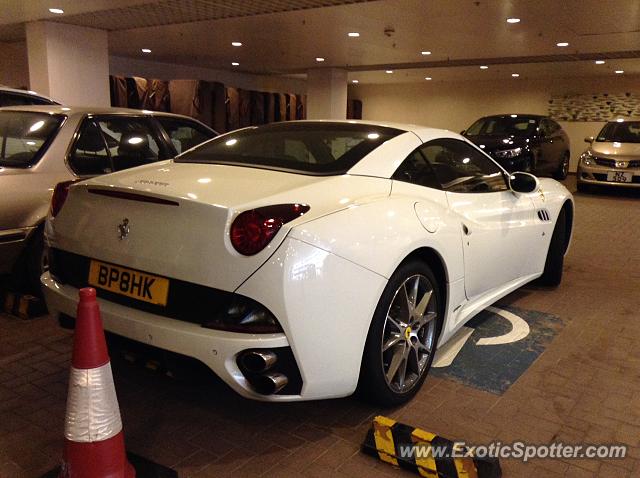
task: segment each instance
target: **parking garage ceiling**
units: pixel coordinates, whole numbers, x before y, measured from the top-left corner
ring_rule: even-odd
[[[553,0],[479,0],[383,0],[373,1],[351,0],[157,0],[110,1],[102,0],[71,1],[39,0],[27,1],[9,0],[0,20],[0,41],[18,41],[24,39],[24,22],[47,20],[108,30],[111,55],[219,69],[234,69],[249,73],[303,75],[309,68],[338,67],[350,70],[349,79],[373,83],[463,79],[483,79],[507,77],[516,72],[522,78],[615,75],[617,71],[640,75],[640,3],[635,0],[571,0],[560,2]],[[63,14],[49,13],[51,7],[63,9]]]

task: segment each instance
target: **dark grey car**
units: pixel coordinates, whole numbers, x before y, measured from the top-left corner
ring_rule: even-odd
[[[557,122],[546,116],[525,114],[505,114],[483,117],[476,121],[466,130],[462,134],[489,154],[508,171],[523,171],[530,172],[539,176],[550,176],[561,180],[566,178],[569,169],[570,153],[569,137]]]

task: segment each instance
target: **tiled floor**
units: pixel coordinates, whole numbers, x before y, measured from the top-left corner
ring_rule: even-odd
[[[513,460],[501,460],[505,477],[590,476],[615,477],[640,476],[640,346],[640,194],[577,195],[577,217],[574,242],[565,266],[565,281],[557,290],[523,289],[509,296],[503,303],[559,315],[566,325],[538,360],[501,396],[430,376],[415,400],[399,409],[384,413],[447,437],[476,443],[519,440],[542,444],[552,441],[600,443],[621,442],[630,446],[626,460],[534,461],[526,464]],[[354,399],[292,404],[266,404],[243,400],[218,383],[181,382],[125,363],[115,363],[115,375],[129,449],[179,471],[181,477],[266,476],[413,476],[360,453],[359,446],[377,410]],[[56,466],[61,456],[62,432],[71,339],[50,317],[27,321],[0,314],[0,477],[38,476]]]

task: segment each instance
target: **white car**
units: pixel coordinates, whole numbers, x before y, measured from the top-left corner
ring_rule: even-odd
[[[558,182],[524,173],[508,174],[478,148],[457,133],[416,126],[365,122],[306,121],[245,128],[219,137],[172,160],[88,180],[70,187],[65,203],[48,222],[46,232],[51,248],[51,269],[41,277],[49,310],[63,317],[75,315],[79,287],[96,287],[105,328],[115,334],[201,360],[241,396],[270,401],[306,400],[348,396],[358,389],[380,404],[399,404],[413,397],[426,377],[438,343],[444,343],[469,319],[496,300],[536,278],[554,286],[561,281],[563,258],[570,243],[574,205],[571,194]]]
[[[199,122],[187,117],[165,113],[117,108],[87,108],[48,105],[44,106],[17,106],[0,109],[0,274],[13,273],[14,286],[36,292],[40,289],[39,279],[46,265],[43,244],[43,224],[49,210],[53,191],[57,183],[76,180],[170,158],[216,135],[214,131]]]

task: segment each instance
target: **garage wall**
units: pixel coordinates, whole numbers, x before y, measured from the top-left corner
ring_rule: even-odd
[[[29,83],[28,60],[26,46],[25,42],[16,42],[8,43],[0,42],[0,52],[2,56],[2,61],[0,61],[0,84],[3,85],[16,88],[23,87],[28,87]]]
[[[286,92],[298,94],[306,94],[306,83],[304,79],[259,75],[255,75],[181,65],[128,58],[111,56],[109,60],[109,74],[124,76],[138,76],[161,79],[197,79],[211,81],[217,81],[238,88],[269,92]],[[28,57],[26,41],[8,43],[0,42],[0,52],[2,56],[0,63],[0,84],[11,87],[29,87]]]
[[[395,121],[420,124],[447,129],[458,132],[464,129],[481,116],[504,113],[515,113],[547,114],[548,99],[554,94],[581,94],[625,92],[640,93],[640,77],[612,77],[594,78],[539,79],[528,80],[523,78],[498,81],[429,82],[402,84],[358,85],[349,87],[349,98],[362,100],[363,106],[363,119]],[[596,135],[604,123],[600,122],[560,122],[571,139],[571,170],[576,171],[578,158],[585,148],[584,137]]]
[[[294,78],[286,78],[274,76],[256,75],[204,68],[130,58],[110,56],[110,74],[128,77],[137,76],[166,80],[177,79],[194,79],[220,82],[226,85],[248,90],[271,92],[285,92],[299,94],[306,94],[306,81]]]
[[[30,88],[65,104],[73,106],[108,106],[110,101],[108,75],[108,38],[105,30],[69,25],[47,21],[26,23],[27,49],[29,64]]]

